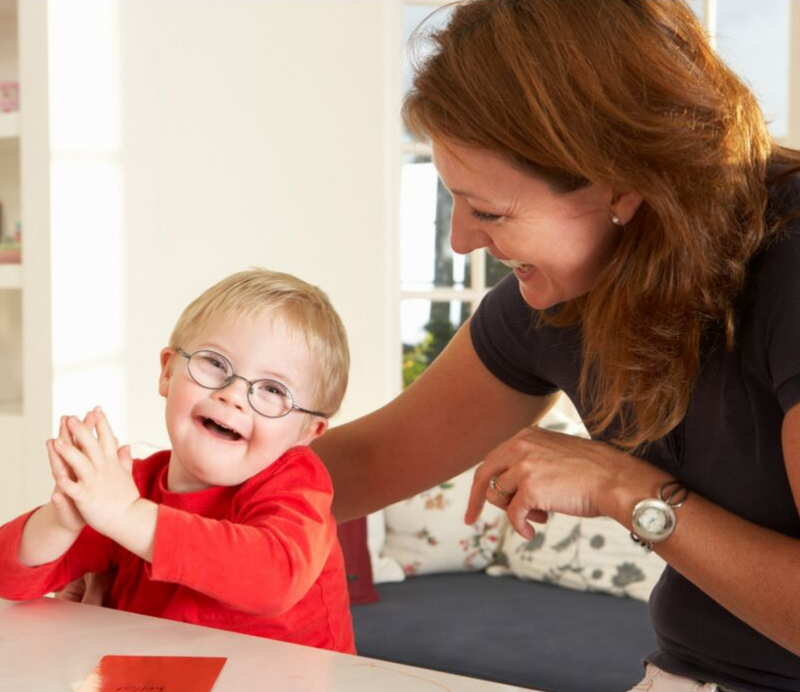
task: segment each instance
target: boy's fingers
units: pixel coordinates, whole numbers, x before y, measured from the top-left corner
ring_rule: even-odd
[[[133,461],[129,444],[119,448],[118,454],[118,458],[123,467],[128,473],[132,472]]]
[[[58,490],[65,496],[76,502],[79,501],[79,498],[82,492],[81,486],[76,482],[68,478],[60,478],[57,482]]]
[[[54,480],[58,480],[59,477],[65,476],[69,476],[68,468],[54,448],[54,440],[51,439],[46,441],[46,447],[49,463]]]
[[[59,426],[59,432],[58,437],[65,442],[73,442],[72,436],[67,428],[67,423],[66,425],[67,417],[65,416],[61,416]]]
[[[76,445],[92,463],[99,465],[103,463],[102,453],[98,441],[87,426],[76,417],[70,416],[67,420],[67,428],[72,436],[76,440]],[[72,461],[68,458],[67,461]]]
[[[52,442],[55,451],[65,465],[69,467],[78,480],[84,479],[93,468],[93,464],[81,450],[71,444],[63,442],[61,439],[57,439]],[[73,480],[70,476],[69,480]]]
[[[119,445],[107,419],[100,407],[96,407],[91,413],[94,415],[95,427],[97,434],[97,438],[103,451],[108,458],[112,458],[116,456]]]
[[[96,426],[97,418],[94,410],[91,411],[87,412],[82,422],[90,431]]]

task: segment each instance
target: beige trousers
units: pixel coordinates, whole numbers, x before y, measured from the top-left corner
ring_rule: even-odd
[[[646,675],[641,681],[628,692],[734,692],[715,683],[703,683],[685,677],[672,675],[662,670],[656,666],[648,663],[646,667]]]

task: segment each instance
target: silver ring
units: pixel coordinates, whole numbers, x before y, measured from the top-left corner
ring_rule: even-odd
[[[489,487],[499,498],[507,499],[511,497],[510,493],[502,487],[498,481],[496,476],[493,476],[489,482]]]

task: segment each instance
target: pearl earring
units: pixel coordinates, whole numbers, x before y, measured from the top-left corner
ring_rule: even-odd
[[[615,225],[621,226],[622,224],[623,226],[622,221],[618,215],[614,214],[611,217],[611,222]]]

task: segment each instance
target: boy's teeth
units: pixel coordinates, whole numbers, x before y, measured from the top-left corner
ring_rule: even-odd
[[[214,431],[218,434],[233,440],[237,440],[242,437],[235,431],[211,419],[205,419],[204,425],[208,430]]]

